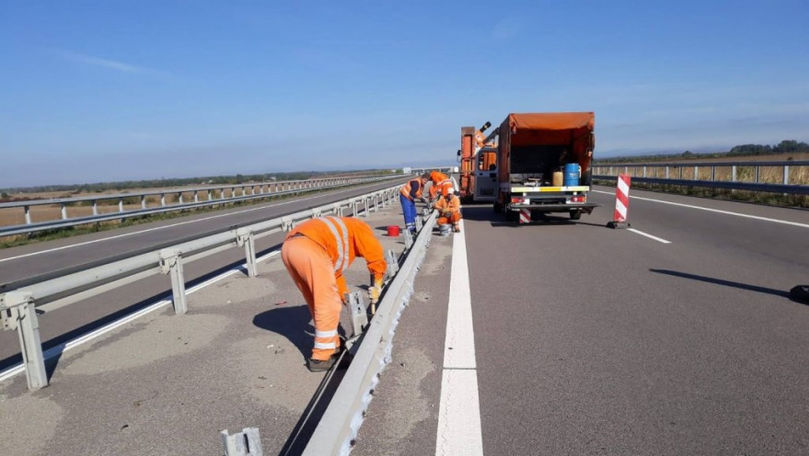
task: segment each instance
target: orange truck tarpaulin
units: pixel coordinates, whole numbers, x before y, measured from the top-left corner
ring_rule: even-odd
[[[339,349],[340,341],[337,331],[340,317],[342,298],[348,292],[343,273],[358,255],[364,258],[375,283],[381,284],[387,267],[382,246],[374,236],[373,231],[366,223],[351,217],[324,217],[307,221],[295,227],[287,236],[282,248],[282,259],[290,275],[305,298],[313,318],[315,329],[315,337],[312,359],[323,361],[327,360]]]

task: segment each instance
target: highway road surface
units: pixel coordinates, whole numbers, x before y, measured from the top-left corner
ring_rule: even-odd
[[[604,228],[612,214],[614,189],[599,187],[592,197],[604,206],[575,224],[560,216],[529,226],[512,226],[486,206],[465,206],[464,234],[453,239],[464,244],[467,262],[458,266],[458,245],[430,253],[445,260],[443,266],[425,270],[417,283],[417,296],[398,328],[394,360],[376,392],[354,454],[621,455],[674,455],[809,454],[809,306],[788,300],[787,291],[796,284],[809,282],[809,212],[653,193],[633,190],[629,212],[633,231]],[[461,362],[454,352],[472,352],[474,357]]]
[[[809,454],[809,306],[789,300],[787,292],[793,285],[809,283],[809,212],[631,190],[630,229],[611,230],[603,226],[612,218],[613,189],[597,186],[591,197],[603,206],[577,222],[554,216],[527,226],[515,226],[486,206],[465,206],[463,232],[447,238],[435,237],[416,282],[415,293],[396,330],[392,361],[381,376],[354,449],[354,455],[554,455]],[[206,379],[191,352],[183,354],[183,364],[199,374],[202,391],[220,392],[228,401],[215,407],[224,409],[236,395],[216,376]],[[233,422],[233,426],[258,425],[264,436],[277,430],[266,407],[285,396],[254,392],[266,400],[254,414],[248,401],[243,415],[266,417],[267,422]],[[70,363],[93,368],[106,380],[108,375],[90,351],[64,361],[65,378],[94,380]],[[261,377],[286,384],[311,383],[309,377],[279,377],[245,364],[256,377],[249,388],[261,388]],[[55,381],[46,394],[75,402],[80,395]],[[210,422],[204,408],[195,403],[187,418]],[[197,386],[179,384],[168,375],[171,391],[177,394]],[[285,332],[267,316],[261,325],[270,331]],[[121,303],[139,296],[138,290],[121,290]],[[262,305],[245,297],[248,316]],[[67,425],[55,426],[56,440],[65,439]],[[202,347],[199,362],[219,359]],[[269,275],[273,291],[290,289]],[[137,378],[141,370],[122,371],[117,376]],[[208,341],[219,348],[227,331]],[[149,372],[149,383],[160,384],[160,373]],[[115,442],[114,434],[104,435],[98,441]],[[275,449],[283,439],[268,437]],[[143,454],[159,454],[160,450],[150,447]],[[294,421],[286,410],[283,423]],[[122,362],[107,352],[110,362]]]

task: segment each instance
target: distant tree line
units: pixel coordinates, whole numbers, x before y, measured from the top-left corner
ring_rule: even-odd
[[[751,156],[785,154],[805,153],[809,153],[809,144],[792,140],[784,140],[773,146],[769,145],[749,144],[739,145],[732,147],[729,151],[714,153],[695,153],[688,150],[678,154],[665,154],[625,156],[597,159],[595,163],[638,162],[665,161],[681,159],[695,159],[716,158],[738,156]]]
[[[327,172],[311,171],[268,173],[260,174],[198,177],[186,178],[175,178],[113,182],[105,182],[71,185],[47,185],[31,187],[21,187],[0,189],[0,199],[9,199],[15,193],[64,192],[69,192],[73,194],[86,193],[100,193],[112,190],[124,192],[131,189],[137,189],[171,187],[178,187],[194,185],[204,186],[233,185],[273,181],[302,180],[327,176],[361,174],[388,174],[391,170],[366,170],[364,171],[333,171]]]

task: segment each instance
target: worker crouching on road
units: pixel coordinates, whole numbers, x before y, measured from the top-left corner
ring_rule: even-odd
[[[432,185],[429,190],[430,198],[431,200],[435,200],[438,195],[444,196],[453,193],[454,189],[452,181],[447,175],[438,171],[432,171],[430,174],[430,180],[432,181]]]
[[[411,233],[416,233],[416,227],[415,220],[417,213],[415,203],[415,199],[422,199],[423,189],[428,177],[427,173],[410,181],[400,188],[400,200],[406,227]]]
[[[454,193],[450,193],[440,198],[434,205],[434,208],[439,211],[439,217],[437,221],[439,228],[444,225],[452,224],[454,232],[460,232],[460,228],[459,223],[461,219],[461,206],[460,199]]]
[[[307,367],[313,372],[328,370],[336,361],[340,346],[340,339],[338,335],[341,307],[347,300],[348,289],[343,274],[357,256],[364,257],[372,277],[372,283],[369,292],[372,304],[378,301],[387,265],[385,260],[382,246],[374,236],[371,228],[366,223],[351,217],[334,217],[330,216],[307,221],[298,225],[287,236],[283,245],[281,255],[287,270],[306,300],[314,322],[315,332],[314,346]]]

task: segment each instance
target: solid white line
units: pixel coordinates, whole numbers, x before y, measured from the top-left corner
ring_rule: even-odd
[[[95,339],[154,311],[171,304],[172,299],[165,299],[154,303],[149,306],[77,338],[50,348],[43,353],[43,355],[46,361],[63,353]],[[238,272],[245,271],[245,264],[240,264],[208,280],[198,284],[186,290],[186,296],[194,293],[206,287],[222,280]],[[7,369],[0,373],[0,382],[1,382],[18,374],[24,372],[24,364],[18,364]],[[256,259],[257,262],[262,262],[280,254],[280,250],[274,250]]]
[[[660,203],[676,206],[701,210],[746,218],[800,227],[805,228],[809,228],[809,224],[807,224],[771,218],[740,213],[687,204],[679,203],[656,199],[635,196],[631,196],[630,199],[634,201],[634,199]],[[591,190],[591,191],[604,194],[613,195],[613,193],[599,190]]]
[[[313,199],[325,196],[321,194],[304,198],[300,198],[273,204],[264,205],[257,207],[215,215],[207,217],[161,226],[146,229],[78,243],[63,246],[0,259],[0,263],[13,260],[52,252],[86,245],[130,236],[144,233],[213,219],[260,210]],[[355,190],[356,189],[348,189],[332,193],[330,195],[340,194]]]
[[[471,298],[463,221],[461,221],[461,233],[455,233],[453,241],[451,273],[441,392],[435,454],[439,456],[452,455],[482,455],[483,451],[472,318]]]
[[[628,228],[627,230],[654,240],[660,242],[664,244],[669,244],[672,242],[641,231],[633,228]]]

